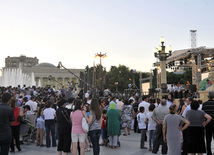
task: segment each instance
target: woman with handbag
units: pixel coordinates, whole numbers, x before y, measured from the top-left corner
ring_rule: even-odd
[[[14,110],[14,114],[15,120],[12,125],[11,128],[12,136],[11,147],[10,145],[11,151],[9,152],[15,152],[14,143],[14,138],[16,143],[16,149],[17,147],[18,151],[21,151],[20,144],[20,140],[19,142],[20,136],[20,122],[18,121],[18,117],[23,115],[23,113],[20,108],[16,106],[16,102],[15,99],[12,99],[11,102],[11,106]]]
[[[90,138],[93,146],[93,154],[95,155],[99,155],[100,151],[99,141],[101,132],[101,128],[102,118],[101,111],[100,109],[98,100],[94,98],[93,100],[92,98],[91,105],[91,110],[89,115],[89,119],[87,116],[84,110],[83,114],[85,117],[88,123],[90,124],[89,131]]]
[[[82,121],[83,117],[82,106],[83,105],[81,101],[79,100],[75,100],[74,105],[75,103],[75,107],[73,112],[71,112],[70,116],[72,123],[72,155],[76,155],[77,153],[77,145],[78,141],[80,145],[80,155],[84,155],[85,154],[84,145],[85,137],[85,133],[82,127]]]

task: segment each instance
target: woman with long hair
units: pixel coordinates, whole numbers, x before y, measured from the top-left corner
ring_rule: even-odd
[[[37,143],[36,146],[42,146],[40,147],[44,146],[43,143],[44,132],[45,126],[45,122],[43,113],[45,105],[44,104],[40,104],[40,106],[37,116],[37,121],[36,125],[37,131],[36,139]]]
[[[186,106],[183,99],[179,99],[179,105],[177,113],[180,115],[182,115],[186,107]]]
[[[93,98],[91,101],[91,108],[89,116],[89,119],[87,116],[85,111],[83,111],[83,115],[84,115],[88,123],[90,124],[89,129],[89,133],[90,137],[93,147],[93,154],[95,155],[99,155],[100,151],[99,141],[101,132],[102,115],[101,112],[99,105],[99,103],[97,99]]]
[[[85,154],[84,145],[85,137],[85,133],[83,129],[82,128],[82,120],[83,116],[82,107],[83,105],[81,101],[79,100],[75,100],[74,105],[75,103],[75,107],[73,112],[71,112],[70,116],[72,123],[72,155],[76,155],[77,153],[77,149],[78,143],[79,141],[80,149],[80,155],[84,155]]]
[[[16,143],[16,149],[17,147],[18,151],[21,151],[20,144],[20,140],[19,142],[20,136],[20,122],[18,122],[18,118],[19,114],[21,117],[23,114],[23,113],[20,108],[16,106],[16,102],[15,99],[12,99],[11,102],[11,106],[14,110],[14,114],[15,120],[12,125],[11,128],[12,133],[12,137],[11,146],[10,145],[11,151],[9,152],[15,152],[14,145],[14,138]]]

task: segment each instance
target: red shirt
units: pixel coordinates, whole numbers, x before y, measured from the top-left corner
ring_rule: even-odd
[[[17,120],[19,115],[20,109],[19,107],[15,107],[14,110],[14,114],[15,120],[13,124],[13,126],[16,126],[20,124],[21,123],[17,121],[19,120]]]
[[[104,129],[106,129],[106,126],[107,120],[105,115],[103,115],[102,120],[102,124],[101,128]]]

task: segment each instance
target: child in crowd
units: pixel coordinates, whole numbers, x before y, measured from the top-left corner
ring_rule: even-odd
[[[146,122],[145,118],[146,120],[145,112],[144,114],[145,110],[143,106],[141,107],[140,107],[139,111],[140,109],[140,111],[137,116],[138,125],[141,132],[141,139],[140,148],[143,149],[147,149],[147,147],[145,147],[145,143],[144,140],[145,142],[146,129],[146,125],[145,120]]]
[[[45,122],[43,113],[45,105],[43,104],[41,104],[38,112],[37,122],[36,126],[37,130],[36,140],[37,142],[36,146],[40,146],[40,147],[44,146],[43,143],[44,132],[45,126]]]
[[[107,135],[107,128],[106,124],[107,126],[107,121],[106,116],[107,110],[103,110],[103,114],[102,117],[103,115],[102,120],[101,130],[102,138],[102,144],[101,142],[100,146],[107,146],[107,140],[108,142]]]
[[[153,113],[154,108],[155,110],[155,105],[153,104],[152,103],[149,107],[149,111],[146,116],[146,121],[148,124],[149,138],[149,151],[152,151],[152,148],[154,140],[156,127],[156,123],[151,117]]]

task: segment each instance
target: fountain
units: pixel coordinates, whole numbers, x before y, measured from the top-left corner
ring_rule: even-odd
[[[0,78],[0,86],[4,86],[5,87],[9,86],[16,87],[19,85],[22,86],[25,84],[27,86],[31,86],[29,87],[35,86],[35,79],[34,74],[32,71],[31,76],[24,73],[23,73],[21,68],[5,68],[3,69],[2,70],[2,76]]]

